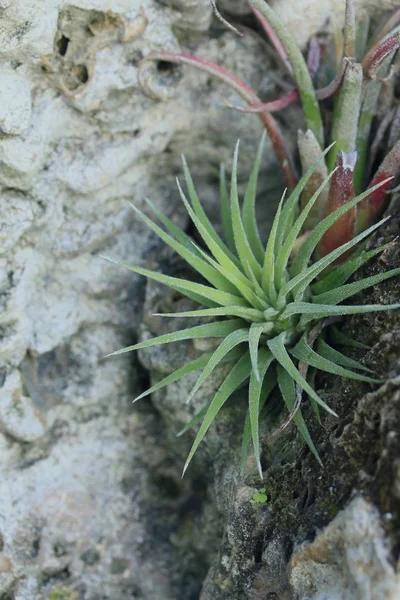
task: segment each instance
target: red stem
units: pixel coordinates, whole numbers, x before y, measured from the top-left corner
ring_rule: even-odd
[[[393,178],[396,177],[400,171],[400,140],[392,149],[385,158],[367,188],[371,188],[387,178],[392,178],[384,184],[378,189],[373,192],[359,204],[358,208],[359,220],[359,226],[360,232],[375,222],[383,212],[388,202],[388,192],[393,182]]]
[[[241,112],[250,113],[260,113],[264,111],[273,112],[277,112],[301,98],[297,89],[293,89],[278,99],[269,102],[247,107],[241,107],[227,102],[228,106]],[[316,90],[316,96],[318,100],[324,100],[336,93],[340,88],[342,84],[345,71],[348,63],[347,59],[343,59],[343,68],[327,86]]]
[[[374,46],[365,56],[362,62],[363,69],[364,71],[370,79],[377,79],[377,71],[382,63],[383,60],[393,52],[399,48],[400,44],[400,32],[395,32],[394,34],[388,37],[377,46]]]
[[[276,34],[274,30],[271,26],[268,21],[255,7],[250,4],[250,7],[276,50],[279,56],[291,75],[293,72],[292,66],[289,60],[286,52],[279,38]]]
[[[297,90],[293,89],[279,98],[275,100],[265,103],[259,104],[255,106],[243,107],[235,105],[228,101],[225,101],[228,106],[240,112],[249,113],[261,113],[265,111],[271,112],[277,112],[288,106],[293,103],[299,99],[299,94]]]
[[[205,59],[197,57],[192,55],[166,52],[153,53],[145,58],[148,60],[157,60],[188,65],[202,70],[218,78],[233,89],[247,102],[251,105],[259,105],[261,101],[251,88],[246,83],[226,69]],[[297,181],[290,157],[285,147],[284,140],[277,123],[270,113],[265,111],[259,115],[270,137],[280,165],[287,183],[288,188],[293,190]]]

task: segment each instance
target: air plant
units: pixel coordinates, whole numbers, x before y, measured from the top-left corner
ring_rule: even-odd
[[[400,268],[348,283],[349,279],[366,263],[385,249],[387,245],[365,251],[365,241],[386,219],[376,222],[386,205],[387,193],[400,165],[400,142],[392,148],[373,177],[369,177],[368,163],[371,159],[371,128],[383,79],[387,75],[394,52],[400,45],[400,11],[396,12],[366,50],[362,41],[367,38],[365,23],[357,35],[353,2],[347,0],[344,33],[335,35],[335,46],[342,40],[338,72],[328,86],[315,90],[312,76],[318,69],[320,60],[319,45],[313,41],[307,62],[280,19],[264,0],[248,0],[254,13],[295,82],[295,87],[281,98],[265,104],[247,84],[221,66],[191,55],[162,52],[151,55],[150,59],[188,64],[214,75],[235,90],[249,106],[236,108],[258,114],[271,140],[286,180],[289,194],[282,194],[266,245],[258,230],[255,206],[257,182],[265,137],[264,133],[244,197],[240,206],[237,182],[239,144],[235,150],[229,194],[223,167],[220,179],[220,201],[223,236],[218,234],[206,214],[195,189],[187,164],[183,162],[188,198],[178,182],[179,193],[190,218],[203,242],[200,246],[150,203],[149,208],[162,227],[134,206],[135,213],[168,245],[187,262],[205,282],[174,277],[118,261],[113,262],[174,289],[201,307],[189,311],[162,315],[168,317],[207,319],[204,323],[146,340],[112,354],[118,354],[182,340],[205,338],[215,339],[215,348],[182,366],[138,396],[136,401],[153,393],[191,373],[201,372],[188,398],[188,402],[222,362],[230,367],[217,393],[188,424],[183,431],[201,423],[184,468],[184,473],[214,419],[233,393],[248,384],[248,410],[242,440],[242,463],[247,456],[252,443],[261,478],[259,427],[260,413],[274,390],[278,390],[289,413],[287,422],[294,422],[317,461],[321,462],[302,413],[302,392],[307,394],[316,417],[320,420],[320,408],[336,416],[312,386],[308,369],[324,371],[342,377],[370,383],[378,383],[371,370],[332,346],[361,346],[358,342],[347,337],[336,328],[335,322],[344,316],[400,308],[400,304],[386,305],[355,305],[342,303],[367,288],[400,274]],[[299,135],[299,152],[303,174],[299,181],[273,113],[300,100],[307,129]],[[334,142],[324,151],[326,127],[321,111],[321,103],[328,98],[334,103],[330,137]]]
[[[371,177],[371,132],[382,84],[392,73],[391,62],[400,44],[400,10],[396,11],[367,47],[368,22],[356,24],[353,0],[346,0],[344,31],[334,31],[336,54],[334,62],[338,67],[338,73],[326,87],[315,89],[313,81],[320,65],[320,47],[314,38],[310,44],[307,62],[291,35],[279,17],[265,0],[247,0],[263,30],[269,38],[286,69],[294,81],[293,89],[277,100],[262,102],[248,84],[221,66],[193,55],[167,52],[153,53],[146,59],[186,64],[211,74],[229,86],[247,103],[247,107],[234,106],[237,110],[258,114],[270,137],[289,190],[293,189],[297,181],[293,160],[286,148],[283,136],[273,114],[300,100],[306,127],[305,132],[299,132],[298,142],[301,166],[304,174],[322,153],[326,137],[336,144],[328,159],[320,161],[302,194],[301,205],[305,206],[321,183],[337,167],[330,185],[326,186],[303,225],[303,234],[307,234],[322,217],[328,215],[339,206],[364,190],[374,188],[375,192],[366,196],[364,201],[350,211],[324,235],[315,251],[317,256],[322,256],[376,221],[386,207],[392,178],[397,175],[400,165],[400,141],[392,148],[375,174]],[[324,103],[328,98],[334,101],[333,116]],[[211,0],[214,10],[222,22],[227,23],[219,13],[214,0]],[[323,116],[332,124],[328,133]],[[375,184],[385,179],[386,183],[376,189]],[[227,24],[231,30],[239,31]]]
[[[278,387],[289,413],[314,456],[320,462],[319,454],[311,438],[300,407],[302,390],[307,394],[318,419],[320,406],[332,415],[336,414],[314,390],[307,378],[308,367],[356,380],[373,383],[377,382],[370,370],[332,347],[326,340],[325,331],[330,319],[340,316],[395,309],[400,305],[343,305],[344,301],[365,289],[400,274],[400,268],[349,283],[348,279],[366,262],[383,250],[386,246],[350,256],[347,261],[332,271],[328,270],[339,258],[352,252],[387,219],[380,220],[314,262],[310,261],[315,249],[329,230],[356,207],[388,183],[386,179],[337,208],[321,220],[298,247],[294,259],[293,253],[305,222],[319,198],[339,169],[333,170],[313,194],[304,207],[299,211],[299,198],[318,171],[318,161],[307,170],[287,199],[282,195],[267,243],[263,244],[259,235],[255,210],[257,181],[265,138],[264,134],[254,164],[241,209],[237,183],[239,143],[235,149],[229,195],[223,168],[221,172],[220,192],[223,238],[219,236],[207,216],[198,197],[187,164],[182,162],[189,199],[178,182],[180,196],[191,220],[204,244],[203,248],[149,203],[149,207],[164,229],[134,206],[134,211],[160,238],[176,252],[204,279],[205,283],[174,277],[122,262],[111,261],[167,286],[190,298],[200,308],[181,313],[164,314],[163,317],[207,318],[206,323],[165,334],[117,351],[113,355],[183,340],[216,337],[216,350],[205,353],[175,371],[138,396],[138,400],[191,373],[202,371],[186,401],[191,400],[205,381],[221,363],[230,364],[230,370],[218,391],[187,426],[202,421],[184,468],[185,472],[197,449],[219,411],[235,391],[248,383],[248,414],[244,428],[242,454],[245,458],[252,441],[259,472],[262,478],[259,444],[259,413],[274,389]],[[341,343],[356,343],[338,333]],[[323,161],[332,145],[318,159]]]

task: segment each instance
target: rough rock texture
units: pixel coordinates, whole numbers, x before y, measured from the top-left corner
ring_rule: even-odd
[[[360,497],[356,497],[349,504],[312,543],[306,545],[295,553],[291,560],[291,582],[301,597],[309,596],[316,600],[326,598],[341,600],[372,600],[376,598],[385,598],[394,600],[400,596],[400,576],[396,575],[389,558],[387,545],[381,525],[379,513],[373,506]]]
[[[104,361],[105,354],[130,342],[139,334],[145,286],[144,280],[107,263],[98,255],[105,254],[139,263],[147,261],[160,244],[133,216],[128,200],[143,208],[146,195],[184,227],[174,179],[180,171],[180,154],[185,151],[212,209],[219,161],[228,159],[238,135],[242,135],[243,175],[247,175],[260,131],[259,120],[250,116],[237,118],[224,106],[223,95],[236,99],[206,76],[166,64],[141,63],[150,51],[191,47],[203,56],[224,62],[264,93],[275,93],[275,85],[268,76],[269,61],[251,60],[261,52],[256,39],[238,40],[219,26],[210,36],[212,10],[207,0],[145,1],[138,3],[125,0],[16,0],[0,4],[0,416],[0,597],[7,600],[148,599],[196,598],[222,532],[212,487],[198,468],[182,483],[179,476],[187,443],[174,455],[171,451],[171,431],[166,435],[161,418],[149,403],[134,411],[130,401],[146,384],[147,374],[133,357]],[[264,189],[281,183],[267,174],[275,169],[272,152],[265,153]]]
[[[399,471],[395,403],[396,379],[361,400],[356,386],[352,403],[343,413],[349,418],[345,429],[334,435],[335,422],[328,427],[335,451],[322,486],[318,510],[307,511],[319,476],[310,457],[293,462],[302,446],[291,428],[275,442],[283,451],[284,491],[281,464],[266,468],[270,502],[260,506],[252,500],[257,482],[250,463],[248,481],[241,481],[236,470],[236,448],[245,406],[242,396],[222,415],[184,481],[179,478],[191,435],[176,439],[176,431],[191,418],[184,401],[191,381],[174,386],[133,408],[130,400],[151,381],[201,349],[190,344],[140,354],[104,360],[104,354],[171,325],[152,315],[161,303],[170,307],[180,300],[99,258],[104,254],[138,263],[157,263],[168,272],[183,268],[133,216],[128,200],[143,208],[146,195],[180,225],[186,226],[173,180],[180,171],[180,154],[184,151],[214,219],[218,162],[228,160],[237,136],[242,140],[241,176],[247,176],[261,129],[256,116],[235,116],[224,106],[223,97],[238,100],[204,74],[163,63],[142,62],[151,51],[186,49],[225,64],[267,96],[276,94],[275,79],[268,74],[277,66],[266,57],[259,61],[260,44],[251,37],[239,40],[215,23],[207,0],[0,0],[0,582],[1,600],[195,600],[212,561],[221,549],[205,582],[202,597],[214,600],[221,598],[287,598],[299,585],[287,569],[294,544],[310,537],[315,526],[324,526],[346,502],[352,488],[368,489],[383,514],[393,514],[384,529],[394,535],[398,525]],[[376,359],[386,374],[389,357],[395,377],[398,346],[394,321],[377,318],[382,336]],[[261,187],[271,200],[263,205],[263,227],[274,208],[274,188],[282,187],[270,147],[266,149]],[[353,455],[352,435],[364,440],[372,428],[376,439],[375,461],[359,475],[365,454]],[[280,119],[290,142],[301,122],[297,111],[286,112]],[[243,1],[220,5],[234,15],[247,13]],[[345,454],[350,464],[342,487],[337,463]],[[301,31],[305,41],[320,23],[310,19]],[[299,505],[304,517],[294,528],[295,514],[280,509]],[[341,490],[333,505],[324,506],[329,488]],[[196,403],[213,392],[205,388]],[[220,549],[225,520],[228,524]],[[310,487],[304,499],[305,480]]]
[[[299,2],[295,0],[272,0],[271,4],[289,28],[297,43],[303,47],[306,45],[311,35],[322,28],[328,19],[333,19],[339,27],[343,23],[344,17],[344,12],[346,0],[320,0],[316,3],[315,0],[303,0]],[[354,0],[355,9],[357,17],[361,17],[367,15],[380,18],[385,10],[389,11],[398,8],[398,0]]]

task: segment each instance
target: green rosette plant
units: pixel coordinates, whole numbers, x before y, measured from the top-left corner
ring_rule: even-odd
[[[311,438],[301,410],[301,391],[306,392],[318,420],[320,407],[336,417],[334,412],[314,390],[307,375],[309,367],[343,377],[371,383],[379,382],[370,370],[327,343],[325,331],[338,317],[400,308],[400,304],[388,305],[352,305],[344,302],[363,290],[400,274],[400,268],[347,283],[353,274],[368,261],[381,252],[387,245],[364,251],[365,241],[386,219],[372,225],[318,259],[312,259],[318,245],[329,230],[352,210],[387,183],[386,179],[346,202],[321,219],[307,237],[300,235],[306,220],[338,169],[334,169],[319,186],[304,206],[300,209],[300,197],[320,166],[318,161],[308,169],[285,201],[285,192],[280,201],[267,242],[263,243],[258,231],[255,205],[257,181],[265,138],[264,134],[241,206],[237,182],[239,142],[235,151],[229,192],[223,168],[220,180],[220,200],[223,236],[219,235],[208,218],[197,194],[187,164],[183,162],[187,195],[178,183],[179,193],[186,210],[202,241],[202,247],[150,203],[149,208],[160,225],[133,206],[134,211],[154,232],[192,267],[205,282],[174,277],[122,262],[111,261],[167,286],[186,296],[200,307],[190,311],[163,315],[167,317],[207,318],[207,322],[143,341],[112,354],[120,354],[153,346],[197,338],[216,338],[215,351],[206,352],[166,377],[138,396],[138,400],[191,373],[199,371],[199,376],[188,398],[188,402],[222,362],[230,367],[225,379],[213,398],[195,417],[185,430],[202,421],[184,468],[184,473],[214,419],[233,393],[244,385],[248,385],[248,412],[243,433],[242,458],[247,456],[251,441],[261,478],[259,427],[260,412],[276,386],[290,415],[317,461],[322,462]],[[338,343],[354,345],[358,344],[331,327]],[[321,154],[320,161],[327,156],[331,146]],[[336,262],[345,256],[346,260],[337,267]]]

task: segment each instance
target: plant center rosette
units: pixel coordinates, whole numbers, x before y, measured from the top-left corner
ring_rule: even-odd
[[[259,471],[262,478],[259,444],[259,414],[276,386],[292,418],[317,461],[321,461],[304,420],[300,406],[302,390],[308,396],[317,419],[321,408],[336,416],[334,412],[313,389],[308,376],[309,367],[344,377],[372,383],[378,382],[371,371],[360,363],[349,358],[326,342],[326,326],[330,325],[330,339],[339,344],[357,345],[356,341],[348,339],[330,324],[342,316],[400,308],[400,304],[388,305],[355,305],[343,303],[357,293],[386,279],[400,274],[399,268],[348,283],[353,274],[368,261],[385,249],[387,245],[365,251],[366,240],[388,217],[371,226],[320,258],[316,251],[321,240],[340,219],[381,186],[387,184],[385,180],[346,202],[317,223],[313,230],[304,235],[303,226],[318,198],[334,177],[340,165],[324,180],[302,209],[300,197],[318,167],[318,161],[311,166],[288,197],[282,195],[266,245],[260,238],[255,210],[257,182],[265,139],[263,135],[242,204],[239,200],[237,181],[239,142],[235,150],[229,192],[223,167],[220,178],[220,200],[223,237],[218,234],[203,209],[185,161],[183,165],[188,197],[177,182],[181,198],[202,242],[197,243],[149,202],[148,206],[160,225],[134,207],[135,212],[159,237],[183,258],[203,279],[204,283],[173,277],[126,263],[117,263],[137,273],[166,285],[191,299],[200,306],[197,310],[163,315],[167,317],[207,318],[207,322],[144,341],[113,353],[118,354],[156,345],[198,338],[216,338],[218,343],[213,351],[204,353],[166,377],[139,396],[138,400],[191,373],[199,371],[199,376],[188,398],[188,402],[220,363],[229,363],[231,367],[225,379],[213,398],[186,426],[185,431],[200,421],[200,427],[185,465],[184,472],[215,417],[233,393],[248,383],[248,413],[243,433],[242,457],[246,457],[252,440]],[[320,161],[330,150],[330,146],[322,155]]]

